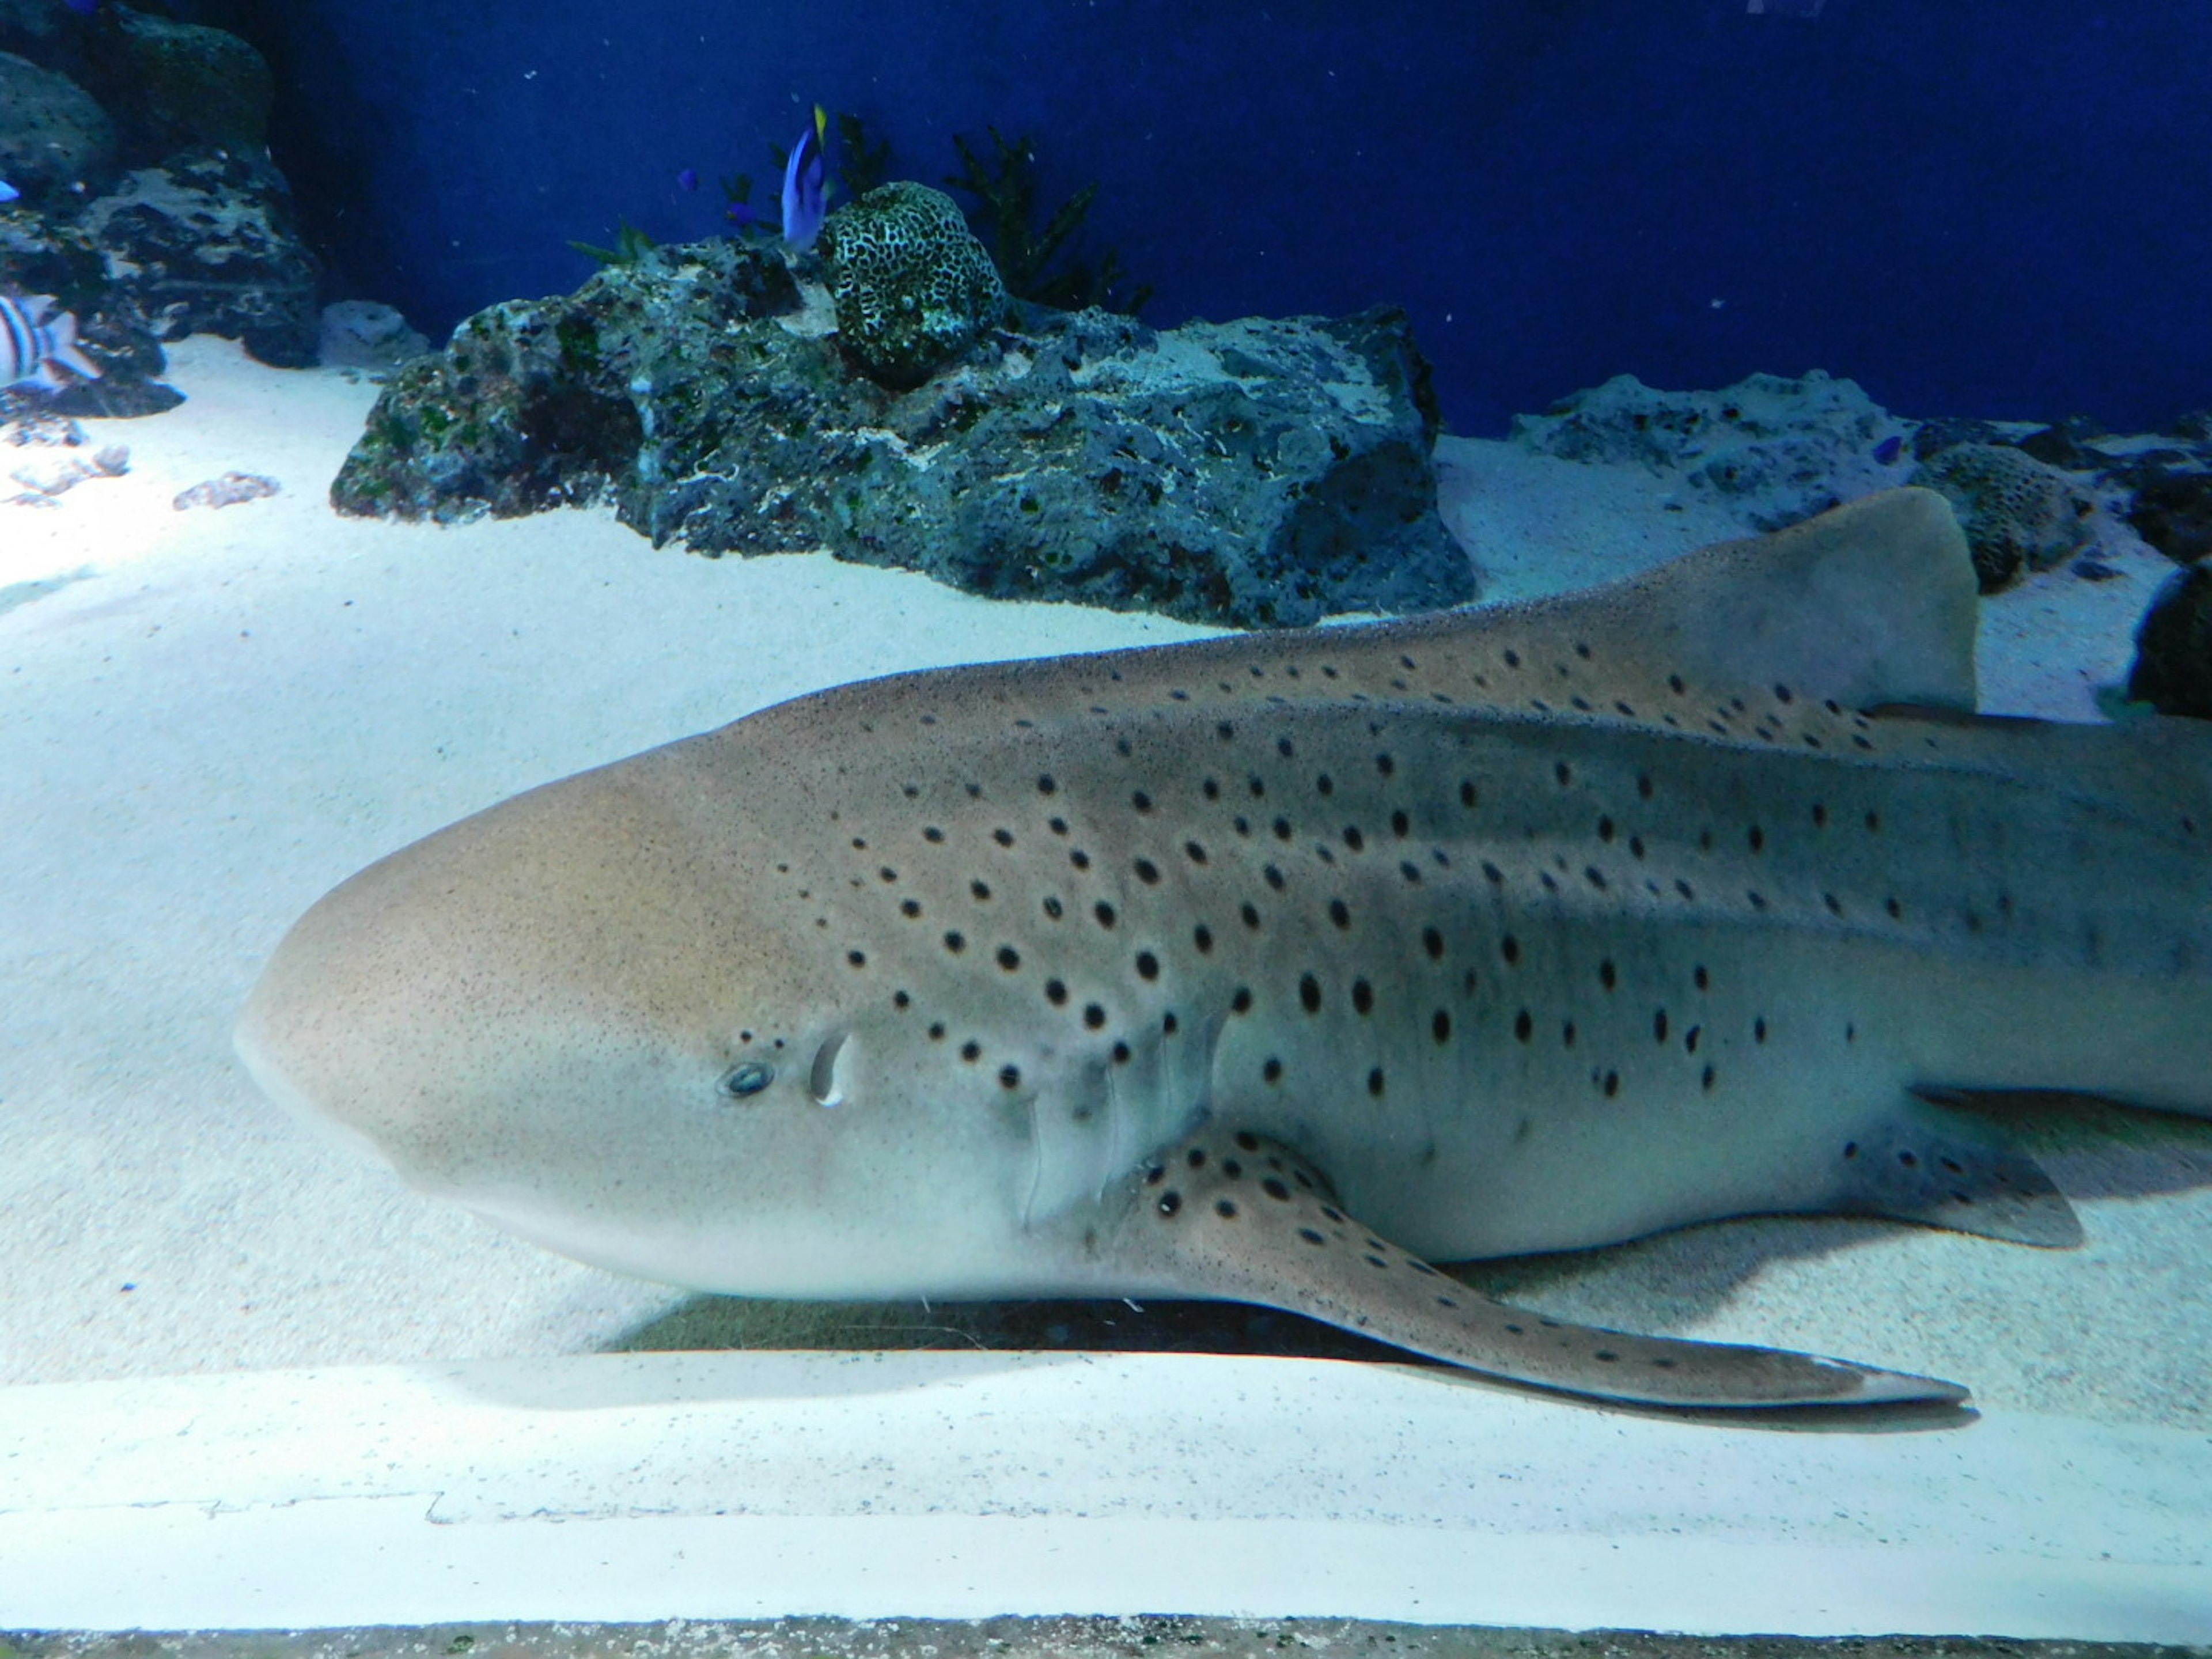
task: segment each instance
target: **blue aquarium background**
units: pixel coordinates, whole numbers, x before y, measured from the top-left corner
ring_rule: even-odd
[[[591,268],[569,241],[610,242],[624,220],[666,241],[721,228],[718,177],[743,169],[773,202],[773,145],[793,142],[813,101],[859,115],[897,146],[897,172],[935,184],[956,167],[951,135],[1031,132],[1048,198],[1098,181],[1087,233],[1155,289],[1147,320],[1352,311],[1383,301],[1408,308],[1455,428],[1480,434],[1624,369],[1660,386],[1723,386],[1753,370],[1850,374],[1890,408],[2155,427],[2203,403],[2212,343],[2203,273],[2212,265],[2212,117],[2197,71],[2212,53],[2212,9],[2186,0],[1826,0],[1814,15],[1747,13],[1745,0],[1553,0],[1482,3],[1022,0],[1022,3],[546,4],[538,0],[260,0],[192,12],[246,34],[274,58],[281,89],[276,150],[333,271],[333,292],[393,302],[434,336],[493,301],[571,289]]]

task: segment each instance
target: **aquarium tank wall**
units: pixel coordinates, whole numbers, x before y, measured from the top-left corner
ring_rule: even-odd
[[[1743,0],[1573,0],[1557,4],[1329,3],[906,5],[835,0],[799,9],[690,6],[657,0],[623,8],[398,3],[203,5],[261,43],[282,70],[276,146],[341,289],[396,304],[434,334],[491,300],[570,287],[581,271],[567,240],[608,241],[625,221],[665,241],[722,228],[714,179],[745,170],[773,193],[771,146],[793,143],[814,101],[862,116],[925,182],[957,170],[951,136],[1033,132],[1042,179],[1057,198],[1095,179],[1091,228],[1156,294],[1149,319],[1350,312],[1387,293],[1413,318],[1455,428],[1479,433],[1620,371],[1661,386],[1725,385],[1753,370],[1850,372],[1890,406],[2154,426],[2197,404],[2212,345],[2198,283],[2212,233],[2187,205],[2204,196],[2212,151],[2186,70],[2212,47],[2212,17],[2192,5],[2028,0],[2007,6],[1830,0],[1809,15],[1747,14]]]

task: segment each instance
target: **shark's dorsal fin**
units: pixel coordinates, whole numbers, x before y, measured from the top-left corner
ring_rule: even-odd
[[[1356,626],[1286,630],[1041,660],[983,665],[849,684],[786,705],[771,717],[797,740],[813,725],[909,720],[921,685],[936,708],[993,706],[1037,723],[1175,702],[1248,707],[1350,697],[1650,722],[1701,730],[1717,707],[1753,697],[1782,718],[1832,700],[1844,708],[1905,703],[1967,710],[1975,705],[1976,580],[1966,542],[1947,501],[1929,489],[1902,489],[1870,495],[1777,532],[1700,548],[1642,575],[1577,593]]]
[[[1456,621],[1474,649],[1492,637],[1510,641],[1517,655],[1579,665],[1601,714],[1621,700],[1639,709],[1663,708],[1680,681],[1704,695],[1789,690],[1793,696],[1861,708],[1887,703],[1971,710],[1975,704],[1978,592],[1970,552],[1948,502],[1933,491],[1913,487],[1871,495],[1779,532],[1704,547],[1637,577],[1559,598],[1460,613]]]
[[[1172,1293],[1249,1301],[1294,1311],[1446,1362],[1497,1376],[1595,1397],[1685,1408],[1964,1401],[1967,1391],[1948,1382],[1783,1351],[1635,1335],[1555,1320],[1482,1296],[1374,1233],[1337,1206],[1322,1177],[1288,1148],[1255,1133],[1207,1127],[1167,1152],[1128,1182],[1115,1224],[1096,1234],[1094,1246],[1118,1282],[1149,1281]]]

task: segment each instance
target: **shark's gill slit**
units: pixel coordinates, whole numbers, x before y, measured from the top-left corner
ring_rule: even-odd
[[[837,1063],[848,1042],[849,1033],[838,1032],[827,1038],[817,1050],[809,1073],[809,1091],[817,1103],[825,1108],[834,1108],[842,1103],[844,1097],[843,1089],[836,1076]]]

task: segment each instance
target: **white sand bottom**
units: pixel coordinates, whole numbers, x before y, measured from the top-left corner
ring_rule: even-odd
[[[915,666],[1183,639],[1200,631],[1154,618],[977,600],[919,578],[805,556],[712,562],[652,547],[598,510],[441,530],[338,519],[324,495],[374,391],[337,374],[268,371],[223,341],[191,340],[173,352],[184,408],[146,421],[88,422],[96,442],[131,445],[131,474],[84,483],[50,507],[0,507],[0,1384],[70,1384],[234,1370],[586,1355],[666,1317],[683,1297],[555,1259],[323,1148],[258,1098],[229,1054],[228,1025],[268,949],[316,896],[377,855],[518,790],[836,682]],[[1480,1280],[1582,1320],[1820,1351],[1968,1382],[1992,1412],[2074,1421],[2070,1432],[2164,1432],[2194,1448],[2211,1429],[2212,1124],[2052,1110],[2029,1123],[2031,1144],[2083,1212],[2087,1245],[2051,1253],[1872,1223],[1778,1220],[1721,1224],[1584,1257],[1506,1265]],[[1659,512],[1656,481],[1455,442],[1446,451],[1447,516],[1501,592],[1569,586],[1738,531],[1724,511]],[[2136,549],[2121,580],[2094,586],[2054,575],[1985,607],[1984,673],[1992,708],[2087,717],[2094,684],[2117,677],[2160,562]],[[1567,1416],[1632,1441],[1654,1431],[1644,1419],[1459,1387],[1536,1433]],[[276,477],[283,494],[224,509],[173,510],[176,492],[231,468]],[[8,1392],[0,1389],[0,1516],[33,1500],[10,1493]],[[1559,1524],[1606,1526],[1601,1480]],[[2197,1554],[2162,1561],[2201,1573],[2212,1527],[2197,1511]],[[750,1328],[726,1304],[682,1328]],[[1162,1361],[1161,1388],[1193,1388],[1188,1362]],[[1771,1448],[1820,1437],[1759,1435]]]

